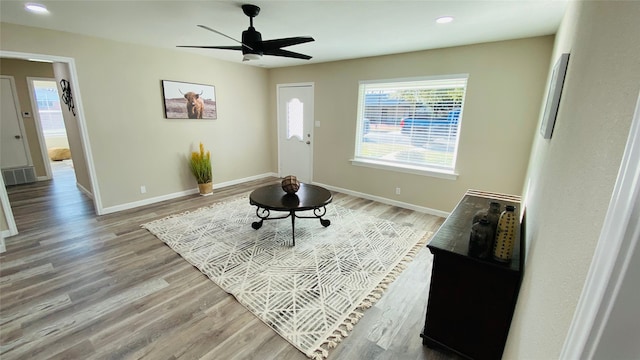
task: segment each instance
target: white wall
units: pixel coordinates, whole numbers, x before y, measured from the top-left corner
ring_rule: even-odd
[[[524,192],[527,206],[527,232],[526,239],[528,251],[523,282],[504,357],[508,359],[553,359],[558,358],[576,307],[603,223],[620,164],[640,86],[640,43],[639,2],[588,2],[571,2],[557,37],[552,62],[563,52],[570,52],[571,56],[553,137],[548,141],[535,134]]]
[[[212,153],[214,183],[226,182],[272,172],[274,168],[271,155],[275,146],[271,137],[264,135],[269,133],[267,70],[255,67],[215,60],[211,58],[174,51],[121,43],[67,33],[3,23],[0,26],[0,49],[7,51],[53,55],[74,58],[76,66],[80,93],[103,207],[107,208],[181,192],[196,188],[196,182],[189,173],[186,158],[201,140]],[[161,80],[171,80],[215,85],[218,108],[218,120],[170,120],[164,119]],[[140,194],[140,185],[145,185],[148,193]]]

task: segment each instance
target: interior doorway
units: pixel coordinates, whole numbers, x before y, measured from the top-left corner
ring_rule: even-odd
[[[32,61],[40,61],[52,63],[56,82],[65,81],[69,103],[66,102],[62,110],[65,118],[72,118],[73,124],[65,124],[69,142],[78,150],[73,153],[73,166],[76,177],[76,186],[88,196],[93,205],[93,209],[97,215],[101,215],[103,211],[93,158],[87,130],[77,78],[77,73],[74,58],[51,55],[17,52],[0,50],[0,59],[18,59]],[[14,227],[5,225],[15,223],[10,203],[6,201],[8,197],[5,186],[0,186],[0,197],[2,208],[0,223],[0,229],[4,238],[18,234],[18,230]],[[35,113],[35,105],[30,112]]]
[[[40,78],[28,77],[27,81],[34,111],[34,116],[46,171],[47,178],[54,178],[56,170],[62,167],[73,169],[73,165],[69,142],[66,129],[60,101],[60,96],[55,78]]]

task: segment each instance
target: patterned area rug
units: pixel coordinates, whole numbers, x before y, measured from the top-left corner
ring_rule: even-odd
[[[296,219],[296,247],[291,246],[291,223],[289,219],[265,221],[261,229],[253,230],[251,223],[257,220],[255,207],[250,205],[246,195],[239,199],[216,204],[205,208],[172,216],[142,225],[212,280],[285,339],[309,357],[315,359],[327,358],[329,350],[342,340],[362,316],[364,311],[379,299],[389,283],[393,281],[427,241],[427,232],[416,232],[407,226],[378,218],[334,204],[328,204],[326,217],[332,224],[325,229],[317,219]]]

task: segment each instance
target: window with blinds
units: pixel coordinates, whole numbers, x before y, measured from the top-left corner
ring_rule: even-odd
[[[455,167],[460,127],[468,75],[450,75],[452,76],[376,81],[362,81],[359,87],[358,126],[356,145],[355,161],[376,163],[391,166],[447,172],[453,172]]]
[[[45,80],[32,80],[35,99],[41,127],[45,138],[52,136],[66,136],[66,129],[60,103],[60,98],[58,94],[57,85],[55,81]]]

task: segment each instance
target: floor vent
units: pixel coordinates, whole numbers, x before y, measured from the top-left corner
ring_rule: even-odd
[[[22,167],[6,169],[2,169],[2,174],[4,182],[6,186],[24,184],[28,183],[32,183],[36,181],[35,171],[33,166],[28,166],[26,167]]]

